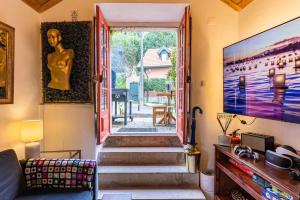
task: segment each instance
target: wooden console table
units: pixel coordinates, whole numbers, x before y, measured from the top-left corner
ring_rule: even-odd
[[[216,174],[215,183],[215,200],[221,200],[230,199],[230,193],[233,189],[237,189],[249,194],[250,198],[257,199],[263,199],[262,192],[262,188],[254,182],[250,176],[233,166],[229,161],[230,158],[239,163],[245,166],[250,169],[250,170],[278,188],[282,191],[292,195],[294,200],[300,200],[300,182],[293,180],[289,178],[287,170],[280,170],[266,163],[264,158],[262,155],[259,161],[254,161],[248,158],[240,158],[234,154],[232,148],[228,147],[224,147],[219,145],[215,145],[215,170]]]

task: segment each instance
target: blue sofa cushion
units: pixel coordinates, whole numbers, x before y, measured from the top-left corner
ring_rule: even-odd
[[[1,152],[0,153],[0,199],[3,200],[12,200],[21,192],[20,189],[24,188],[24,179],[21,166],[20,166],[16,153],[12,150],[6,150]]]
[[[89,191],[80,191],[76,192],[72,191],[74,192],[68,192],[50,193],[36,194],[30,195],[26,195],[18,197],[14,200],[91,200],[93,197],[91,192]]]

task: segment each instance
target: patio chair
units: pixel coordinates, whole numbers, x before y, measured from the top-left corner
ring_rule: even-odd
[[[156,126],[156,124],[166,124],[166,116],[165,118],[167,111],[167,106],[163,104],[155,103],[147,103],[144,105],[151,107],[152,107],[153,121],[153,126]],[[161,118],[159,122],[157,122],[157,119],[160,115],[161,117]]]

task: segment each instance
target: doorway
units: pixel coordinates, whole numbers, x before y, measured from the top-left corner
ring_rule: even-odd
[[[96,101],[95,107],[96,129],[98,137],[98,144],[102,143],[110,133],[126,133],[143,132],[147,133],[160,132],[170,132],[177,133],[182,143],[186,141],[189,107],[190,61],[190,24],[189,6],[182,4],[155,4],[105,3],[97,4],[96,15],[96,52],[97,50],[96,67],[97,80],[95,85]],[[166,45],[160,44],[151,48],[144,48],[144,41],[147,36],[160,35],[164,35],[175,36],[175,45]],[[172,65],[168,67],[158,65],[153,67],[156,61],[152,60],[151,68],[148,65],[147,55],[151,55],[150,60],[155,56],[161,62],[168,62]],[[126,37],[133,40],[128,49],[120,44],[126,42]],[[135,65],[128,65],[128,60],[135,58]],[[175,64],[170,61],[174,56]],[[131,46],[136,42],[137,48]],[[134,40],[135,36],[138,40]]]
[[[110,47],[111,89],[111,133],[115,134],[154,133],[176,133],[176,92],[177,54],[177,30],[174,28],[128,28],[111,28],[110,37]]]

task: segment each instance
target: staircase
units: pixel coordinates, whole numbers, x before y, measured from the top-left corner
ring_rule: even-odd
[[[194,174],[188,173],[185,164],[184,150],[178,138],[175,134],[155,135],[134,135],[130,136],[126,135],[111,135],[102,146],[98,155],[98,160],[99,166],[98,170],[99,176],[99,188],[100,190],[99,199],[102,199],[103,194],[131,194],[133,200],[199,200],[205,198],[199,187],[199,174]]]

